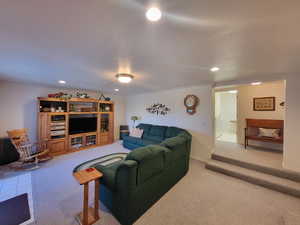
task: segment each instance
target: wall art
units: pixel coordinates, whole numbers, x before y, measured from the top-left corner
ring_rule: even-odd
[[[158,104],[154,104],[147,108],[146,107],[146,111],[148,111],[150,113],[160,115],[167,115],[170,110],[171,109],[167,107],[163,104],[157,103]]]

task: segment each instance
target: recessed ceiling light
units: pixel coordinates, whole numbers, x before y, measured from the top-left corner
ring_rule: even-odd
[[[261,85],[263,83],[261,82],[252,82],[251,85]]]
[[[221,69],[217,67],[213,67],[209,70],[212,72],[216,72],[220,70]]]
[[[116,76],[119,82],[123,83],[127,83],[131,82],[134,77],[132,76],[134,75],[126,74],[117,74]]]
[[[58,83],[62,84],[66,84],[66,81],[62,80],[59,80]]]
[[[113,89],[117,92],[120,90],[118,89]]]
[[[146,17],[149,21],[156,22],[160,20],[162,16],[161,10],[155,7],[151,7],[153,8],[148,9],[146,13]]]

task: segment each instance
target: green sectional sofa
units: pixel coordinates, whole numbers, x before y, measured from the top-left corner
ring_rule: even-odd
[[[173,127],[157,126],[146,124],[142,124],[138,127],[148,129],[143,136],[142,141],[132,140],[127,139],[127,143],[123,145],[135,149],[128,154],[125,159],[106,166],[94,166],[104,174],[101,179],[100,196],[101,201],[112,213],[122,225],[131,225],[141,216],[173,186],[186,174],[189,168],[189,161],[191,146],[191,135],[186,131],[182,129]],[[150,141],[157,143],[153,145]]]

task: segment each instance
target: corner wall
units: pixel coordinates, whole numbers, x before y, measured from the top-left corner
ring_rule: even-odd
[[[286,83],[286,108],[285,125],[284,148],[284,155],[283,164],[284,168],[295,171],[300,172],[300,149],[299,145],[300,141],[300,91],[300,77],[295,74],[287,78]]]
[[[127,124],[132,125],[131,116],[137,116],[142,118],[136,123],[149,123],[158,125],[175,126],[188,130],[193,136],[191,157],[200,160],[205,160],[209,158],[213,147],[213,113],[212,87],[208,85],[206,86],[199,86],[169,90],[127,97],[126,104],[126,116]],[[198,96],[200,100],[200,104],[197,108],[197,112],[193,115],[186,114],[186,109],[184,105],[184,97],[189,94],[194,94]],[[159,103],[164,104],[171,109],[168,115],[164,116],[159,115],[159,116],[151,114],[146,111],[147,107],[155,103]]]
[[[47,87],[38,85],[34,85],[18,83],[12,82],[0,81],[0,104],[1,102],[0,111],[0,137],[7,137],[6,131],[8,130],[22,128],[29,128],[29,135],[32,140],[36,140],[37,134],[37,114],[38,110],[37,101],[37,97],[46,97],[48,93],[65,92],[74,94],[76,91],[69,89],[63,89]],[[119,125],[124,124],[125,120],[125,105],[123,97],[107,95],[115,102],[115,119],[114,123],[115,129],[115,139],[119,139]],[[98,98],[99,97],[97,92],[88,91],[87,93],[92,97]]]

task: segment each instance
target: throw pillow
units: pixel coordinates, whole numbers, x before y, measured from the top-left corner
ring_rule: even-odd
[[[263,137],[278,138],[279,138],[280,130],[281,129],[271,129],[259,128],[259,136]]]
[[[130,136],[132,137],[141,138],[143,134],[144,131],[141,129],[137,128],[133,128],[130,132]]]

